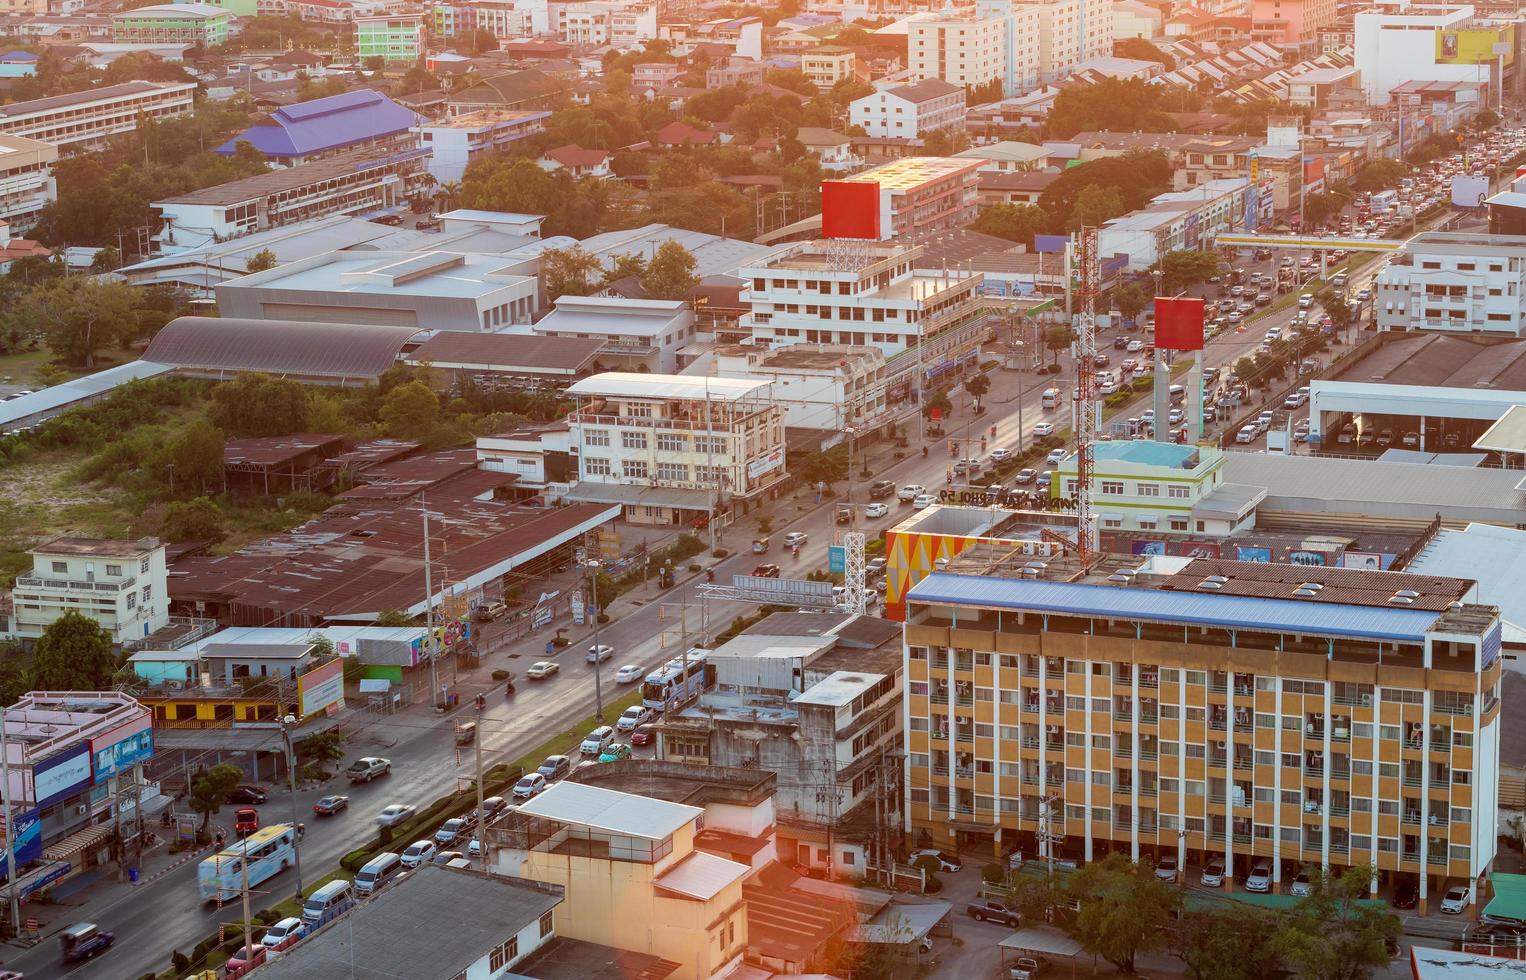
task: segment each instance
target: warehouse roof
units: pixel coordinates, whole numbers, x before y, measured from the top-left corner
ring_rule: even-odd
[[[170,365],[184,372],[211,372],[234,374],[242,372],[358,379],[378,377],[396,362],[404,345],[418,333],[417,328],[353,324],[188,316],[172,320],[152,339],[144,359]]]
[[[411,354],[410,359],[416,362],[451,367],[462,366],[507,373],[545,373],[574,375],[588,368],[596,359],[606,342],[602,339],[521,334],[488,334],[463,331],[440,331]]]
[[[278,169],[188,192],[152,203],[156,205],[167,203],[194,205],[229,206],[262,199],[370,170],[395,166],[401,158],[399,154],[389,154],[373,149],[360,149],[292,167]]]
[[[267,156],[303,156],[407,131],[419,121],[419,115],[371,89],[361,89],[277,109],[260,123],[244,131],[217,148],[215,153],[232,156],[239,142],[248,142]]]
[[[1515,485],[1520,479],[1518,471],[1481,468],[1475,469],[1317,456],[1226,452],[1223,471],[1226,481],[1267,487],[1266,507],[1273,510],[1294,508],[1306,512],[1430,517],[1439,512],[1448,517],[1515,525],[1526,497]]]
[[[1381,344],[1376,350],[1345,367],[1333,381],[1486,390],[1526,391],[1526,340],[1498,340],[1491,338],[1437,334],[1405,334]]]
[[[1216,594],[1189,594],[1156,589],[940,573],[933,573],[915,586],[906,597],[912,602],[957,603],[993,608],[1053,612],[1084,617],[1091,616],[1271,631],[1289,630],[1307,633],[1420,642],[1438,613],[1399,607],[1367,607],[1336,603],[1313,603],[1300,600]]]
[[[735,401],[753,395],[773,383],[767,379],[750,379],[626,372],[605,372],[577,382],[568,388],[570,394],[602,397],[667,399],[693,399],[723,401]]]

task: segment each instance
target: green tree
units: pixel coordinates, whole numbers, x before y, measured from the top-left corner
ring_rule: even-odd
[[[203,495],[188,501],[174,501],[166,506],[159,531],[161,537],[173,542],[197,541],[220,542],[226,535],[222,513],[210,499]]]
[[[803,482],[811,484],[819,483],[832,484],[849,478],[849,452],[846,444],[841,444],[824,451],[813,451],[797,454],[791,467]]]
[[[1105,157],[1066,169],[1042,191],[1038,206],[1057,219],[1067,219],[1074,211],[1080,194],[1088,187],[1095,186],[1117,190],[1122,199],[1126,212],[1141,208],[1154,196],[1170,188],[1172,169],[1164,153],[1135,151],[1116,157]],[[1131,125],[1125,129],[1137,128]]]
[[[1351,182],[1352,190],[1365,193],[1384,189],[1394,185],[1409,172],[1409,167],[1399,161],[1382,159],[1372,161],[1363,166]]]
[[[594,291],[596,278],[602,269],[599,259],[576,244],[564,249],[560,248],[546,249],[540,253],[540,268],[548,299],[554,300],[564,295],[575,296],[587,295]]]
[[[1481,131],[1492,129],[1500,124],[1502,118],[1491,109],[1483,108],[1475,115],[1471,121],[1472,128]]]
[[[1113,55],[1122,58],[1149,61],[1154,61],[1163,65],[1167,71],[1174,69],[1176,63],[1174,58],[1157,47],[1147,39],[1134,37],[1114,41]]]
[[[1121,193],[1117,188],[1098,185],[1092,185],[1083,189],[1078,195],[1067,226],[1074,231],[1086,227],[1099,227],[1107,221],[1126,213],[1130,210],[1125,203]]]
[[[1339,215],[1345,204],[1345,200],[1331,193],[1315,193],[1306,196],[1303,203],[1303,220],[1308,225],[1316,226],[1326,224],[1331,217]]]
[[[1045,132],[1049,138],[1068,138],[1082,131],[1167,132],[1177,128],[1165,105],[1168,94],[1159,86],[1138,78],[1105,78],[1095,84],[1061,88],[1046,119]]]
[[[1349,328],[1355,319],[1355,308],[1348,303],[1344,295],[1336,291],[1333,287],[1327,286],[1319,291],[1316,295],[1316,299],[1325,313],[1329,315],[1334,328],[1343,332]]]
[[[260,250],[248,259],[246,263],[246,271],[251,274],[265,271],[274,268],[278,265],[278,257],[270,248]]]
[[[1285,964],[1300,977],[1310,980],[1364,980],[1391,961],[1387,946],[1402,933],[1401,922],[1380,903],[1366,901],[1375,869],[1358,865],[1333,876],[1312,868],[1311,894],[1301,899],[1287,917],[1276,941]]]
[[[994,204],[982,209],[978,218],[969,226],[973,230],[1023,244],[1030,248],[1034,247],[1034,235],[1049,233],[1054,230],[1054,223],[1051,215],[1038,206],[1025,204]]]
[[[1067,325],[1058,324],[1050,326],[1045,332],[1043,340],[1045,348],[1051,352],[1053,365],[1057,366],[1059,353],[1070,348],[1076,338],[1075,330]]]
[[[1204,282],[1221,271],[1221,260],[1217,254],[1209,251],[1175,250],[1166,253],[1160,260],[1159,267],[1162,274],[1162,293],[1169,295],[1195,284]]]
[[[193,811],[202,814],[201,832],[205,832],[212,818],[228,801],[228,797],[244,777],[243,770],[237,766],[221,762],[210,769],[198,769],[192,778],[189,793],[189,803]]]
[[[91,263],[91,271],[98,273],[111,272],[121,267],[122,261],[120,252],[115,247],[106,247],[98,250]]]
[[[26,692],[33,689],[30,660],[15,644],[7,643],[0,646],[0,698],[7,704],[13,704]]]
[[[628,253],[615,256],[612,266],[604,272],[602,284],[606,286],[625,278],[642,276],[646,270],[646,262],[643,256],[638,253]]]
[[[1073,937],[1087,949],[1102,957],[1125,973],[1134,973],[1136,956],[1163,947],[1168,927],[1179,897],[1176,890],[1156,877],[1150,868],[1133,863],[1127,856],[1114,853],[1098,862],[1090,863],[1072,875],[1066,885],[1066,892],[1081,905],[1071,930]]]
[[[221,482],[223,473],[225,440],[224,433],[205,419],[197,419],[178,431],[170,441],[168,449],[169,462],[173,465],[173,478],[179,485],[189,489],[193,484],[199,492],[204,493],[208,484]]]
[[[1143,286],[1136,282],[1130,282],[1116,288],[1113,292],[1112,300],[1113,304],[1125,318],[1136,318],[1152,303],[1152,298]]]
[[[301,384],[293,380],[255,374],[220,384],[211,389],[211,423],[235,437],[281,436],[301,431],[306,428],[310,408],[308,396]]]
[[[111,635],[95,620],[70,609],[48,626],[36,643],[34,650],[32,680],[36,687],[43,690],[66,691],[103,691],[109,688],[119,663]]]
[[[379,612],[373,625],[384,627],[404,627],[413,625],[413,618],[400,610],[394,609],[384,609]]]
[[[430,433],[439,420],[440,408],[439,399],[431,389],[421,381],[415,380],[397,387],[387,394],[377,416],[389,435],[412,439],[422,439]]]
[[[1246,906],[1232,910],[1221,909],[1205,912],[1185,912],[1176,930],[1174,952],[1183,962],[1193,980],[1270,980],[1283,974],[1277,944],[1280,923],[1277,914],[1252,906]]]
[[[95,367],[96,352],[120,343],[131,336],[137,325],[137,312],[140,300],[133,287],[124,282],[101,280],[82,276],[53,279],[25,291],[15,299],[6,315],[7,324],[31,332],[40,328],[46,332],[50,349],[61,359],[88,369]]]
[[[930,419],[933,411],[938,411],[943,419],[947,419],[953,408],[952,403],[946,391],[940,389],[925,398],[923,410],[925,415]]]
[[[931,132],[924,137],[923,151],[927,154],[933,156],[950,156],[967,148],[969,144],[968,138],[962,130],[940,129]]]
[[[655,299],[674,300],[685,299],[699,280],[695,273],[696,261],[693,255],[675,240],[663,241],[641,276],[641,284],[648,296]]]
[[[975,401],[977,415],[981,411],[984,396],[989,392],[991,385],[989,377],[983,373],[976,373],[964,382],[965,389]]]

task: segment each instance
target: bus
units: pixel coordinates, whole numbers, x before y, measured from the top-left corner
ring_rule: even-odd
[[[240,896],[245,880],[241,864],[248,857],[247,885],[251,888],[295,864],[295,852],[298,836],[294,828],[287,824],[275,824],[256,831],[242,840],[231,842],[224,850],[203,860],[198,868],[198,886],[202,901],[228,901]]]
[[[688,649],[686,657],[674,658],[648,675],[641,689],[643,705],[654,710],[668,710],[689,700],[713,685],[715,674],[714,666],[708,663],[708,651],[697,647]]]

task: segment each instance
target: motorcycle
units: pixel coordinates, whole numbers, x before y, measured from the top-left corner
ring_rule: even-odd
[[[929,454],[928,447],[924,446],[922,448],[922,455],[926,458]]]

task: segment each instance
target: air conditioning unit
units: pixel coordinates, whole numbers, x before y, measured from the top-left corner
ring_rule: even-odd
[[[79,804],[75,809],[76,815],[86,815],[89,811],[89,806],[88,802],[83,804]]]

